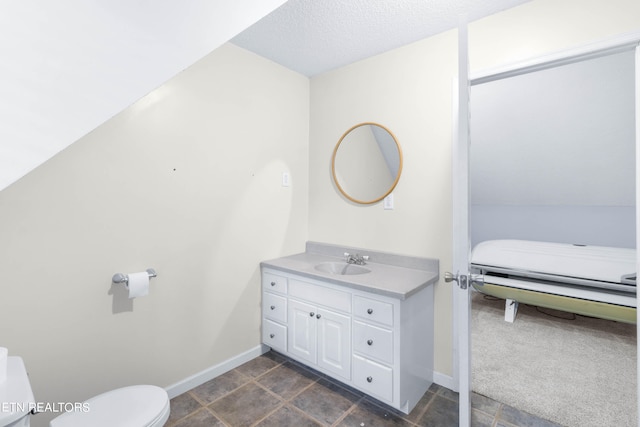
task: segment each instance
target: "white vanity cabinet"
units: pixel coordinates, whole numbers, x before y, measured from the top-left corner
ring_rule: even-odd
[[[289,299],[289,308],[288,343],[289,341],[288,353],[322,369],[338,375],[343,379],[349,379],[351,361],[350,342],[351,318],[328,309],[308,304],[294,299]]]
[[[410,412],[432,383],[433,375],[433,286],[427,286],[403,299],[300,275],[263,267],[262,274],[262,329],[263,343],[284,354],[406,413]]]

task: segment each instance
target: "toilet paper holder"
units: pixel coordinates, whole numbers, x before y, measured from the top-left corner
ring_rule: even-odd
[[[126,275],[121,273],[117,273],[113,275],[112,280],[113,283],[121,283],[128,284],[128,275]],[[156,277],[157,275],[156,271],[152,268],[150,268],[146,270],[146,271],[149,276],[150,279]]]

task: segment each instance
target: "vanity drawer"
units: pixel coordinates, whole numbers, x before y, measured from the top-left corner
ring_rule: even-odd
[[[287,277],[280,276],[269,272],[263,272],[263,289],[286,294],[287,292]]]
[[[353,344],[354,350],[368,357],[374,358],[389,364],[393,364],[393,331],[378,327],[353,320]]]
[[[344,312],[351,313],[351,294],[336,289],[320,286],[297,280],[291,278],[289,285],[289,295],[320,305]]]
[[[263,295],[262,308],[262,312],[265,317],[284,323],[286,323],[287,319],[287,301],[286,297],[274,294],[268,292],[264,292]]]
[[[273,348],[281,351],[286,352],[287,348],[287,330],[286,326],[276,323],[267,319],[263,319],[262,330],[262,339],[263,343]]]
[[[353,381],[357,386],[367,393],[387,401],[393,401],[393,370],[389,367],[385,366],[364,358],[354,355],[353,358]]]
[[[361,296],[354,296],[354,314],[363,319],[377,322],[386,325],[393,326],[393,305],[390,303],[363,297]]]

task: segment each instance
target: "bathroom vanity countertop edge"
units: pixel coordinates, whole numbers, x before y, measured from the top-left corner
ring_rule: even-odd
[[[408,298],[415,293],[426,287],[436,283],[439,275],[439,271],[424,270],[377,263],[368,263],[364,266],[372,271],[366,274],[344,275],[338,275],[322,272],[315,269],[316,265],[325,262],[345,262],[344,258],[328,256],[321,254],[305,252],[261,262],[261,268],[269,268],[313,279],[327,282],[347,287],[403,300]]]

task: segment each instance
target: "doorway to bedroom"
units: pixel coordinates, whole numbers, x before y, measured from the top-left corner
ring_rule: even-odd
[[[473,84],[470,92],[469,219],[471,247],[486,241],[505,239],[631,249],[636,248],[635,49],[624,49],[599,54],[520,74]],[[637,398],[636,329],[634,325],[530,305],[520,305],[514,323],[505,322],[505,300],[473,291],[472,298],[472,391],[566,426],[637,425]]]

